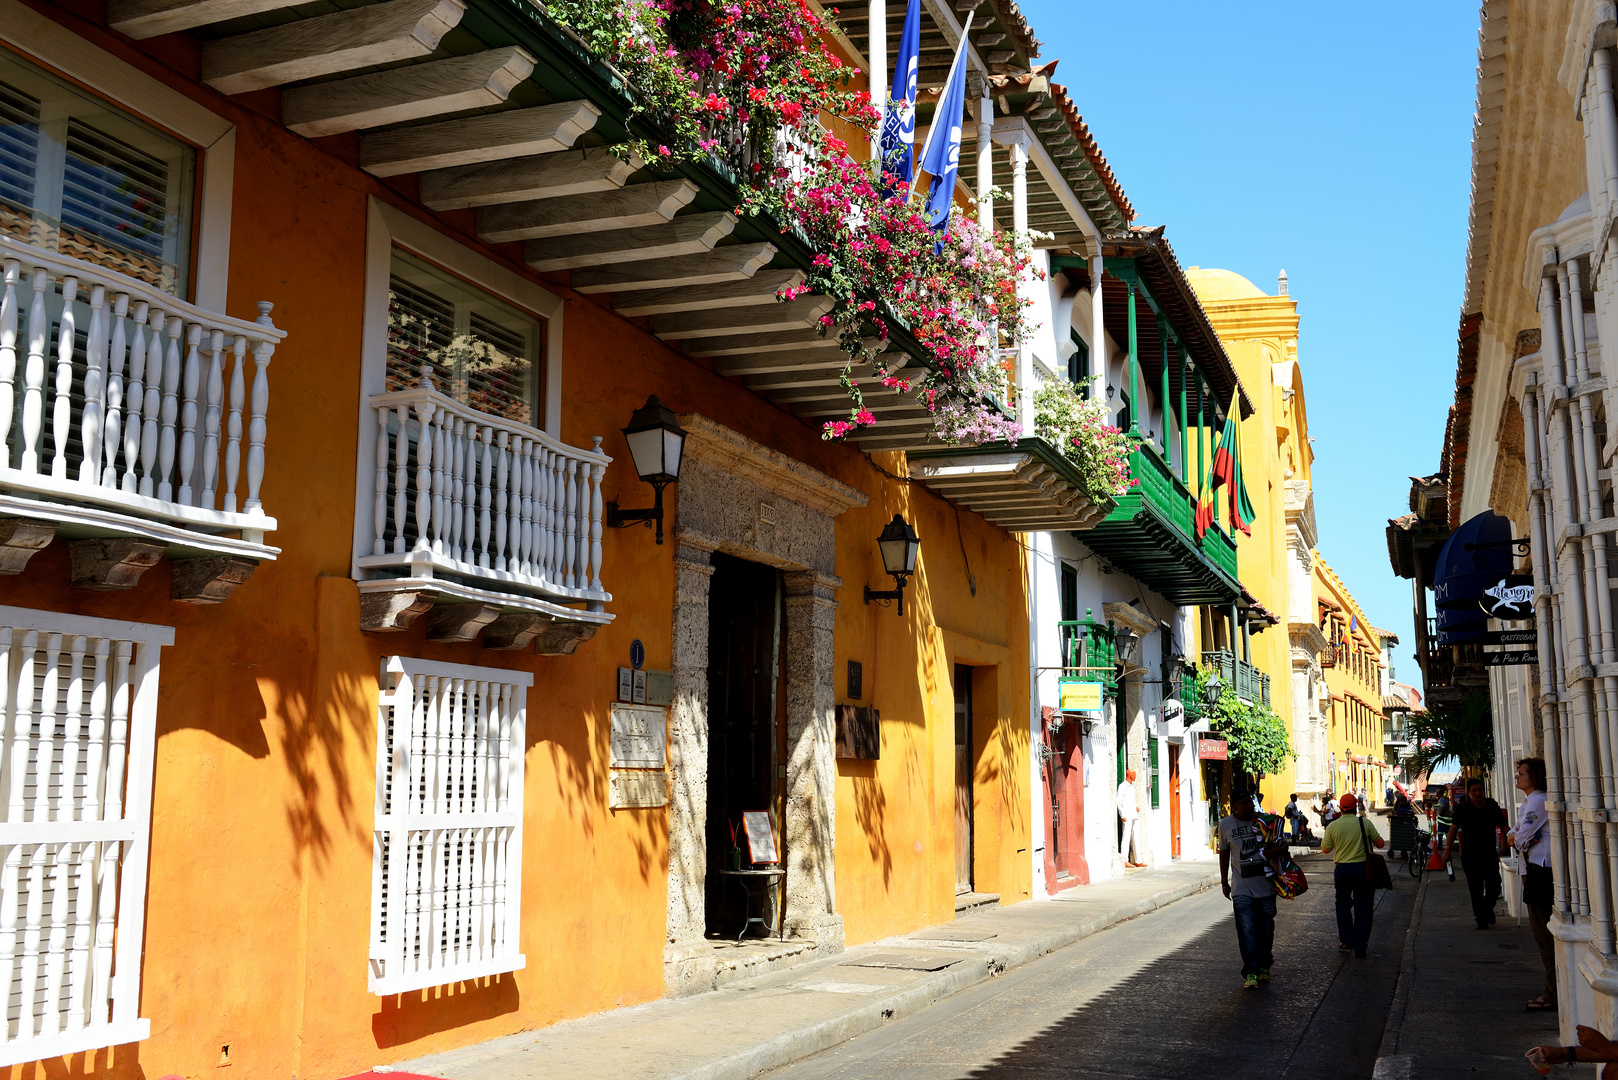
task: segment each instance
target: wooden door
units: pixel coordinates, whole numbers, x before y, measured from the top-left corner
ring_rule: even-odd
[[[1170,745],[1169,789],[1171,837],[1171,857],[1177,859],[1181,857],[1181,815],[1179,747]]]
[[[972,703],[971,698],[972,667],[956,664],[954,671],[955,717],[955,789],[956,889],[957,895],[973,891]]]

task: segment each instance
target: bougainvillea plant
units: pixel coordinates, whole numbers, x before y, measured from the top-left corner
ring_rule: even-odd
[[[912,395],[932,411],[934,434],[947,444],[1017,439],[1020,429],[1003,407],[1010,375],[1000,356],[1028,337],[1027,302],[1017,296],[1018,279],[1034,276],[1026,239],[979,230],[975,221],[957,209],[941,244],[917,211],[903,186],[851,158],[848,145],[827,130],[827,123],[870,134],[879,119],[866,91],[852,87],[859,70],[844,64],[828,45],[835,31],[834,11],[821,12],[805,0],[549,0],[548,12],[575,31],[588,48],[617,67],[639,92],[637,113],[658,136],[638,139],[628,149],[652,164],[716,158],[728,165],[739,181],[739,212],[767,217],[807,239],[817,252],[804,286],[781,293],[783,301],[810,292],[832,298],[833,308],[822,320],[822,333],[836,334],[849,359],[841,377],[852,403],[846,420],[828,421],[822,434],[834,439],[875,421],[854,374],[865,363],[887,390]],[[895,370],[879,352],[895,323],[908,331],[927,353],[920,362]]]
[[[1130,478],[1129,456],[1141,443],[1110,423],[1110,412],[1104,403],[1086,396],[1081,385],[1065,379],[1057,379],[1046,383],[1034,396],[1035,435],[1059,448],[1083,478],[1086,495],[1097,502],[1115,499],[1125,494],[1140,482]]]

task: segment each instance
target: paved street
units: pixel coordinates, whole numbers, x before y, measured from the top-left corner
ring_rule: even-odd
[[[1416,885],[1395,862],[1396,891],[1380,894],[1369,959],[1357,961],[1337,951],[1329,859],[1316,856],[1302,861],[1314,887],[1297,901],[1279,903],[1274,982],[1259,992],[1243,992],[1229,902],[1214,891],[1137,918],[823,1054],[767,1075],[773,1080],[812,1080],[988,1078],[1093,1077],[1128,1078],[1366,1078],[1372,1075],[1397,976]]]

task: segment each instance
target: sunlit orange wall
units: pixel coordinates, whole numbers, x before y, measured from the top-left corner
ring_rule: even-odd
[[[288,338],[272,364],[264,506],[280,520],[272,541],[284,550],[223,605],[199,608],[172,602],[167,561],[124,594],[69,590],[66,544],[55,542],[19,577],[0,579],[0,603],[174,625],[176,644],[163,653],[142,1009],[153,1030],[145,1044],[71,1058],[65,1073],[141,1077],[213,1075],[224,1043],[241,1075],[328,1078],[663,994],[668,821],[663,810],[608,811],[606,714],[632,638],[645,642],[647,668],[669,667],[674,553],[639,529],[606,532],[604,574],[618,619],[570,657],[554,658],[427,643],[424,618],[411,632],[364,635],[350,565],[355,484],[366,202],[373,195],[408,210],[411,181],[390,189],[352,167],[353,140],[308,141],[194,83],[195,52],[156,38],[157,61],[55,7],[40,6],[89,39],[201,101],[238,125],[228,313],[251,318],[254,300],[269,299]],[[889,479],[851,448],[824,443],[817,432],[609,312],[605,298],[585,298],[552,281],[565,303],[563,439],[577,446],[600,434],[613,457],[603,495],[644,503],[618,429],[651,391],[678,411],[695,410],[867,492],[871,503],[838,519],[837,693],[847,658],[865,663],[866,699],[883,714],[881,761],[838,763],[837,899],[851,943],[952,919],[955,875],[952,663],[975,664],[976,887],[1011,902],[1028,896],[1026,573],[1016,539],[901,479]],[[527,969],[488,981],[385,999],[367,993],[378,669],[389,653],[533,671],[526,760],[522,933]],[[886,587],[873,538],[896,510],[916,523],[923,551],[904,614],[860,603],[862,585]],[[8,1069],[17,1077],[64,1076],[59,1062]],[[486,251],[524,274],[514,245]],[[271,92],[247,99],[273,117],[278,103]],[[902,457],[883,455],[883,468],[902,474]],[[470,213],[450,220],[469,233]]]

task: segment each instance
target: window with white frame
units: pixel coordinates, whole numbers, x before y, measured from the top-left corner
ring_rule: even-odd
[[[195,150],[110,106],[106,102],[8,54],[0,53],[0,231],[42,248],[90,261],[183,296],[187,283]]]
[[[390,273],[387,389],[393,392],[418,385],[425,365],[431,365],[435,386],[453,399],[481,412],[515,422],[533,425],[542,414],[540,363],[544,326],[540,319],[503,302],[412,255],[395,249]]]
[[[0,860],[0,953],[6,997],[0,1067],[143,1040],[149,1036],[149,1022],[138,1015],[145,907],[160,648],[173,643],[173,628],[0,606]]]
[[[526,701],[532,675],[503,669],[450,664],[393,656],[385,661],[379,708],[369,989],[385,996],[524,968],[520,947],[521,863]]]

